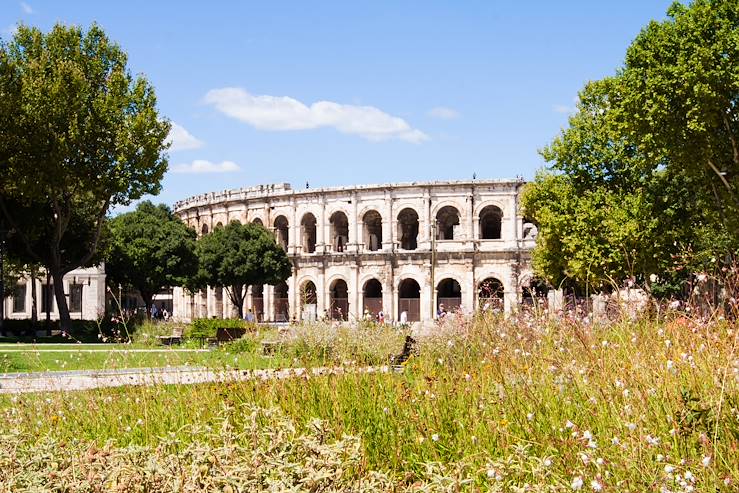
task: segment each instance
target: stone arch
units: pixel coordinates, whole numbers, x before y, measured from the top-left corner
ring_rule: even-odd
[[[462,292],[460,283],[452,277],[445,277],[436,285],[437,299],[436,305],[437,307],[437,311],[445,313],[449,311],[458,310],[461,306]]]
[[[299,302],[303,321],[304,320],[313,321],[317,319],[317,313],[318,293],[315,282],[308,278],[304,278],[302,282],[299,285]]]
[[[504,307],[504,297],[505,289],[501,280],[496,277],[490,276],[481,281],[478,285],[478,305],[482,311],[490,310],[501,311]]]
[[[207,224],[203,224],[201,228],[201,234],[204,235],[208,234],[209,233],[209,229]]]
[[[455,239],[455,226],[460,226],[460,213],[456,206],[448,205],[439,209],[436,214],[437,236],[437,240],[451,240]]]
[[[263,226],[265,225],[260,217],[256,217],[250,222],[253,224]]]
[[[251,300],[252,311],[257,322],[261,322],[264,321],[264,295],[263,297],[264,286],[260,284],[261,285],[252,285],[250,294]]]
[[[286,252],[289,244],[289,223],[287,219],[284,215],[280,215],[275,218],[273,225],[275,229],[275,234],[277,242]]]
[[[289,288],[286,282],[283,281],[274,286],[273,293],[273,303],[274,307],[273,320],[276,322],[288,322],[290,319],[289,292]]]
[[[364,282],[362,289],[363,295],[363,313],[368,313],[373,316],[377,315],[380,311],[383,311],[383,287],[381,282],[376,278],[372,277]]]
[[[378,211],[374,209],[369,209],[362,217],[364,236],[364,241],[365,249],[371,251],[377,251],[381,249],[383,240],[382,235],[382,217]]]
[[[329,302],[330,310],[329,315],[332,320],[348,320],[349,308],[349,299],[347,282],[342,278],[338,278],[330,283],[329,294]]]
[[[502,239],[502,226],[503,212],[501,208],[496,205],[487,205],[479,212],[479,238],[484,240],[493,239]]]
[[[419,216],[415,209],[407,207],[401,210],[397,217],[397,222],[398,236],[400,243],[400,248],[404,250],[416,250],[418,245],[419,221]]]
[[[301,237],[302,253],[315,253],[316,249],[317,235],[317,222],[316,217],[312,212],[307,212],[302,216],[301,223]]]
[[[337,209],[330,217],[331,243],[331,247],[334,252],[344,252],[347,242],[348,244],[349,228],[348,218],[345,212]]]
[[[222,222],[220,220],[216,225],[214,229],[222,229],[224,226]]]
[[[398,287],[398,321],[404,319],[408,322],[415,322],[420,321],[421,307],[420,308],[421,288],[417,280],[412,277],[407,277],[400,280]],[[403,312],[407,314],[403,317]]]
[[[521,303],[525,306],[542,306],[546,307],[547,303],[547,297],[549,289],[549,286],[547,282],[533,275],[525,275],[520,279],[519,284],[521,291]]]

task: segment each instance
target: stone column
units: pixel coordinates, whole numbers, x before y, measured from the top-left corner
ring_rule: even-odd
[[[465,266],[465,271],[462,278],[463,283],[461,286],[462,291],[461,296],[462,309],[464,314],[471,314],[475,309],[476,288],[474,278],[473,268],[470,266]]]
[[[292,218],[289,225],[288,252],[294,255],[299,254],[300,250],[299,245],[302,245],[301,226],[297,217],[297,206],[294,197],[291,201],[291,210]]]
[[[352,205],[349,217],[348,218],[348,239],[347,252],[356,252],[357,250],[358,236],[357,236],[359,220],[358,217],[358,211],[357,196],[356,191],[352,193]]]
[[[385,206],[383,212],[382,231],[383,239],[381,247],[383,251],[390,252],[392,251],[394,246],[393,241],[394,236],[393,233],[393,201],[392,192],[389,190],[385,190]]]
[[[472,241],[476,239],[475,231],[474,210],[474,196],[471,191],[466,198],[466,214],[467,218],[466,239],[469,243],[468,242],[468,246],[472,246]]]
[[[362,303],[363,305],[362,294],[362,286],[359,285],[359,267],[355,264],[351,266],[351,274],[349,277],[348,289],[349,307],[348,321],[358,320],[361,316],[363,310]]]
[[[433,316],[431,312],[430,313],[432,300],[434,300],[434,312],[436,308],[435,291],[435,287],[431,286],[430,277],[427,277],[421,287],[420,298],[420,316],[421,322],[433,321]]]
[[[264,317],[264,321],[274,321],[274,286],[265,284],[263,287],[263,295]]]
[[[420,217],[418,244],[419,249],[430,250],[431,246],[431,226],[433,219],[431,216],[430,193],[428,189],[424,189],[423,198],[423,209],[419,211]]]
[[[301,314],[301,308],[299,288],[297,281],[297,269],[293,268],[292,276],[287,281],[288,287],[289,311],[291,318],[295,318],[296,320],[300,320]]]

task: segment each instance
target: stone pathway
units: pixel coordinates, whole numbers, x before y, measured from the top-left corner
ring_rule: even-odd
[[[393,371],[392,367],[381,366],[377,367],[333,367],[241,370],[216,370],[200,367],[139,368],[115,370],[90,370],[20,373],[16,373],[0,375],[0,394],[13,394],[43,392],[74,391],[110,387],[168,384],[189,384],[296,378],[304,378],[327,375],[386,373]]]

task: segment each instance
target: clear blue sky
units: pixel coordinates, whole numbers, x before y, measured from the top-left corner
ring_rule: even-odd
[[[47,30],[57,22],[86,26],[96,21],[128,52],[131,71],[145,74],[156,88],[161,113],[178,126],[162,194],[154,200],[170,203],[194,194],[265,183],[290,182],[295,188],[355,184],[456,179],[479,178],[531,178],[544,163],[538,153],[565,125],[578,91],[588,81],[615,73],[631,41],[651,19],[662,19],[671,0],[574,1],[552,2],[454,1],[216,2],[129,0],[124,2],[82,1],[0,0],[0,36],[7,40],[18,21]]]

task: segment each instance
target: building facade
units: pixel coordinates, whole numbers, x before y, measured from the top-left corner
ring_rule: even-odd
[[[234,221],[259,223],[274,232],[276,241],[286,250],[293,266],[292,276],[279,286],[250,286],[245,304],[260,321],[280,322],[321,317],[343,320],[353,320],[382,311],[386,320],[428,321],[434,319],[440,310],[460,310],[464,312],[493,307],[511,312],[527,293],[531,282],[530,255],[536,234],[536,227],[524,220],[519,208],[519,195],[524,182],[520,180],[475,180],[465,181],[392,184],[294,190],[287,184],[274,184],[200,195],[175,203],[174,210],[178,216],[201,235]],[[173,315],[179,319],[232,317],[235,310],[221,288],[210,288],[193,296],[176,287],[173,298]]]
[[[96,320],[103,316],[105,312],[106,286],[104,265],[94,267],[77,269],[67,274],[63,279],[65,292],[71,319]],[[6,319],[32,319],[33,301],[33,282],[35,283],[37,305],[36,312],[39,319],[44,319],[48,309],[50,320],[56,320],[60,318],[54,294],[53,284],[46,284],[46,274],[42,271],[38,277],[32,282],[30,276],[22,277],[17,283],[11,296],[0,302],[4,302],[4,313]]]

